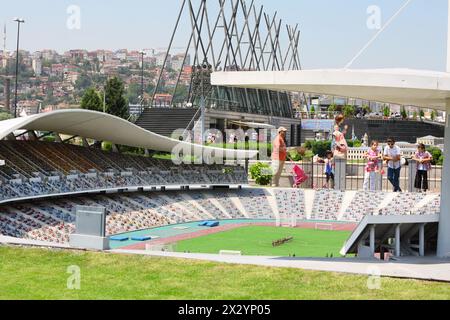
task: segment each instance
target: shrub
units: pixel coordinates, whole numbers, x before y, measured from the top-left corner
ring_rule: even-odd
[[[103,142],[102,145],[102,150],[105,151],[109,152],[112,151],[112,143],[108,142]]]
[[[434,121],[435,121],[435,120],[437,116],[436,110],[435,112],[434,109],[431,113],[431,120]]]
[[[346,105],[343,109],[343,113],[346,118],[350,118],[354,116],[356,113],[356,109],[355,107],[350,105]]]
[[[433,162],[431,162],[435,165],[442,165],[443,163],[444,158],[442,152],[439,148],[435,147],[430,147],[426,149],[431,153],[431,154],[433,157]]]
[[[251,166],[250,171],[251,178],[255,180],[256,184],[263,186],[269,185],[271,182],[273,174],[272,170],[269,164],[264,164],[259,162]]]
[[[314,106],[311,106],[310,112],[311,116],[311,118],[314,118],[315,117],[315,113],[316,111]]]
[[[389,106],[387,105],[386,104],[383,108],[383,113],[384,117],[388,117],[391,116],[391,110]]]
[[[289,152],[289,158],[292,160],[298,162],[296,161],[300,161],[302,160],[302,156],[298,151],[294,150]]]
[[[314,154],[312,155],[319,155],[319,157],[325,157],[327,151],[331,150],[331,146],[332,142],[327,140],[325,141],[306,141],[304,145],[305,148],[309,150]],[[305,155],[305,159],[309,157],[309,155]]]
[[[325,157],[327,151],[331,150],[331,141],[317,141],[313,146],[312,151],[314,155],[319,155],[319,157]]]
[[[403,107],[401,111],[401,115],[403,120],[407,119],[408,118],[408,114],[405,108]]]
[[[359,140],[347,140],[347,143],[350,148],[353,147],[357,148],[362,146],[362,142]]]
[[[43,141],[48,142],[54,142],[56,141],[56,137],[52,135],[50,135],[45,137],[44,136]]]

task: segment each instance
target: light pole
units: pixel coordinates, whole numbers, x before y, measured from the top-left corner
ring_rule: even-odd
[[[144,88],[144,59],[145,53],[142,49],[142,51],[140,51],[141,57],[141,101],[140,99],[141,108],[142,110],[143,105],[145,89]]]
[[[25,23],[25,20],[20,18],[15,18],[13,22],[17,22],[18,26],[17,37],[17,43],[16,58],[16,62],[15,81],[15,97],[14,114],[15,119],[17,117],[17,113],[18,93],[18,83],[19,63],[19,52],[20,32],[20,25],[21,23]]]

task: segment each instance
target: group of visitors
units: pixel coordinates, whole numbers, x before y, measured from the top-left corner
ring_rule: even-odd
[[[387,140],[387,144],[382,152],[379,148],[379,143],[377,140],[372,141],[370,149],[366,152],[365,156],[367,160],[367,164],[365,168],[364,190],[368,190],[373,191],[377,189],[376,185],[377,181],[380,181],[379,176],[384,174],[383,165],[383,161],[386,162],[388,169],[387,176],[390,183],[392,184],[394,192],[402,192],[400,182],[400,178],[402,167],[406,162],[402,156],[402,153],[400,147],[396,145],[396,141],[392,138]],[[431,169],[431,163],[433,159],[432,155],[426,150],[426,146],[423,144],[419,144],[417,152],[414,155],[412,159],[417,162],[417,171],[414,185],[417,190],[426,192],[429,188],[428,183],[428,173]]]
[[[363,189],[367,191],[374,191],[380,188],[378,185],[382,182],[382,177],[385,173],[383,164],[387,164],[387,177],[393,188],[393,192],[402,192],[400,180],[402,167],[406,162],[402,155],[402,151],[393,137],[386,141],[385,149],[381,149],[379,141],[373,140],[364,157],[367,161],[364,171],[364,178]],[[345,136],[348,130],[348,126],[341,127],[345,119],[343,115],[339,115],[335,119],[334,131],[332,135],[332,150],[327,151],[324,159],[322,159],[324,164],[324,174],[326,177],[326,185],[323,187],[334,189],[335,185],[335,159],[347,159],[348,145]],[[417,162],[417,171],[414,185],[417,190],[425,192],[429,190],[428,179],[428,174],[431,169],[431,165],[433,158],[431,154],[427,151],[425,144],[419,144],[417,150],[412,159]],[[272,166],[273,164],[273,187],[279,187],[280,178],[287,158],[287,149],[285,141],[287,129],[282,127],[278,131],[278,135],[273,143]]]

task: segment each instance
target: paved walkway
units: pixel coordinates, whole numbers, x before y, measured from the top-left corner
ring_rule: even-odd
[[[69,244],[60,244],[49,242],[34,240],[33,240],[3,236],[0,235],[0,244],[19,245],[28,246],[45,247],[54,248],[69,249],[71,248]]]
[[[450,259],[442,260],[434,258],[405,258],[395,262],[386,262],[375,260],[365,260],[349,258],[345,259],[336,258],[332,259],[283,258],[279,257],[237,256],[230,256],[206,254],[192,254],[160,252],[153,252],[138,250],[113,250],[110,252],[121,254],[130,254],[177,258],[235,264],[254,265],[272,267],[296,268],[300,269],[365,275],[379,275],[387,277],[406,278],[450,282]]]

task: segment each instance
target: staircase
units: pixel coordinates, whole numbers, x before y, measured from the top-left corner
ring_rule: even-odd
[[[188,129],[192,129],[194,122],[191,123],[191,121],[196,114],[198,110],[196,109],[188,109],[166,108],[154,108],[150,109],[146,109],[135,124],[149,131],[165,136],[170,137],[175,130],[186,129],[190,125]]]

